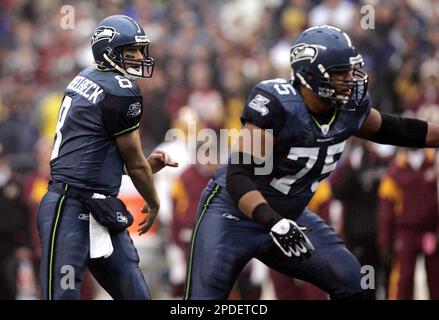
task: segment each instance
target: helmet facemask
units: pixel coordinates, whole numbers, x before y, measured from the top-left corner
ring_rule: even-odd
[[[350,111],[356,111],[365,97],[367,92],[368,82],[368,77],[366,73],[361,70],[359,66],[357,66],[344,70],[335,68],[326,71],[321,78],[316,91],[312,90],[321,98],[330,100],[335,108]],[[352,80],[344,80],[331,77],[330,74],[334,72],[345,72],[351,70],[352,74]]]
[[[111,65],[114,68],[127,78],[131,80],[136,80],[140,78],[148,78],[152,77],[153,72],[154,68],[154,59],[148,55],[148,44],[144,45],[132,44],[134,45],[126,45],[118,47],[113,50],[108,50],[108,53],[104,53],[104,57]],[[123,54],[123,49],[129,46],[137,47],[140,49],[142,56],[142,60],[135,59],[125,58]]]

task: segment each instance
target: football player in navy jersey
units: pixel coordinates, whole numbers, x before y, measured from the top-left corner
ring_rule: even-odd
[[[372,103],[367,93],[368,77],[361,70],[363,59],[346,33],[332,26],[320,26],[307,29],[297,39],[291,49],[292,78],[267,80],[257,84],[251,92],[241,118],[243,125],[238,143],[234,147],[228,164],[220,168],[202,193],[191,244],[185,292],[185,299],[225,299],[242,269],[251,258],[255,257],[270,267],[286,275],[312,283],[327,292],[332,299],[361,299],[363,294],[361,283],[361,268],[355,257],[346,249],[338,235],[321,219],[306,208],[320,181],[325,178],[334,170],[349,137],[353,135],[380,143],[419,148],[439,145],[439,126],[428,122],[381,113],[372,107]],[[249,137],[262,137],[262,153],[251,149],[252,143],[244,140]],[[273,164],[272,170],[264,174],[257,173],[261,163],[270,159]]]
[[[139,225],[139,234],[145,233],[152,225],[159,209],[159,202],[151,175],[166,165],[176,166],[164,152],[154,152],[147,160],[142,151],[138,129],[143,107],[141,93],[134,81],[140,78],[148,78],[152,76],[154,61],[148,54],[149,39],[137,22],[127,16],[117,15],[106,18],[98,24],[91,38],[91,46],[97,67],[84,69],[66,88],[59,114],[51,160],[51,180],[48,191],[42,200],[38,210],[38,225],[42,249],[40,284],[45,299],[78,299],[84,270],[87,266],[95,278],[114,299],[150,299],[149,291],[138,265],[139,257],[127,230],[110,233],[113,253],[90,260],[89,215],[84,203],[96,194],[106,197],[118,194],[124,167],[146,203],[142,211],[149,214]],[[127,223],[127,217],[116,211],[118,223]],[[114,211],[119,209],[110,207],[104,210]],[[74,283],[66,280],[73,275]]]

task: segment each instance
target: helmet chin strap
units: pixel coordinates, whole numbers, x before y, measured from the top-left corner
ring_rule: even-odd
[[[335,100],[328,97],[325,97],[321,95],[314,91],[307,81],[305,79],[300,73],[293,73],[292,78],[293,80],[295,75],[299,79],[300,83],[312,92],[318,97],[322,99],[327,99],[330,104],[331,104],[333,108],[338,109],[343,106],[348,102],[349,98],[348,96],[342,95],[337,95],[336,97],[337,99]],[[348,109],[346,110],[352,111],[356,110],[354,109]]]
[[[138,79],[141,78],[141,72],[143,71],[137,71],[133,68],[127,68],[127,70],[125,70],[118,65],[109,58],[105,52],[103,55],[103,56],[106,61],[109,62],[112,67],[118,71],[125,77],[128,79],[133,81]],[[129,74],[131,73],[137,73],[140,75],[139,76],[131,74]],[[129,73],[128,72],[127,71],[131,72]]]
[[[294,75],[298,77],[301,84],[305,86],[309,90],[314,92],[312,88],[304,78],[301,74],[297,73]]]
[[[127,72],[129,76],[133,77],[133,78],[137,79],[141,78],[142,74],[142,71],[141,70],[137,70],[133,68],[130,67],[126,69]]]

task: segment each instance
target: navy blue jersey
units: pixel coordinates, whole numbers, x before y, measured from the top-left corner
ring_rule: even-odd
[[[368,96],[356,111],[338,111],[332,125],[328,128],[320,128],[316,123],[309,110],[305,105],[299,92],[285,79],[274,79],[261,82],[252,90],[243,111],[241,118],[242,124],[249,122],[261,128],[272,130],[276,140],[273,156],[273,169],[269,175],[254,175],[254,180],[259,190],[275,210],[284,216],[292,218],[296,217],[301,213],[312,197],[317,188],[319,182],[325,178],[334,170],[344,148],[347,139],[360,128],[371,109],[371,102]],[[225,186],[226,167],[221,167],[215,176],[218,184]]]
[[[130,132],[138,128],[141,115],[143,110],[142,97],[139,89],[135,84],[118,73],[111,71],[101,71],[94,68],[87,68],[80,73],[66,88],[62,104],[60,108],[55,140],[50,163],[52,178],[55,182],[63,182],[79,188],[82,188],[106,194],[117,194],[120,186],[123,169],[123,162],[117,148],[114,138],[119,135]]]

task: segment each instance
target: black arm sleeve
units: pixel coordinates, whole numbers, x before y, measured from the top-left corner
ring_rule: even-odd
[[[110,136],[117,136],[122,134],[131,132],[139,127],[140,119],[143,111],[142,96],[115,96],[108,93],[102,108],[102,119],[105,129]]]
[[[241,152],[230,155],[232,160],[227,166],[226,184],[226,188],[234,202],[237,204],[242,196],[246,193],[253,190],[258,190],[256,185],[252,178],[254,174],[255,166],[253,159],[249,154],[245,154]],[[251,162],[247,165],[246,162]]]
[[[421,148],[425,147],[426,143],[426,138],[428,127],[427,122],[418,119],[406,118],[389,114],[381,113],[382,121],[380,129],[372,137],[368,138],[371,141],[383,144],[389,144],[399,146]]]

